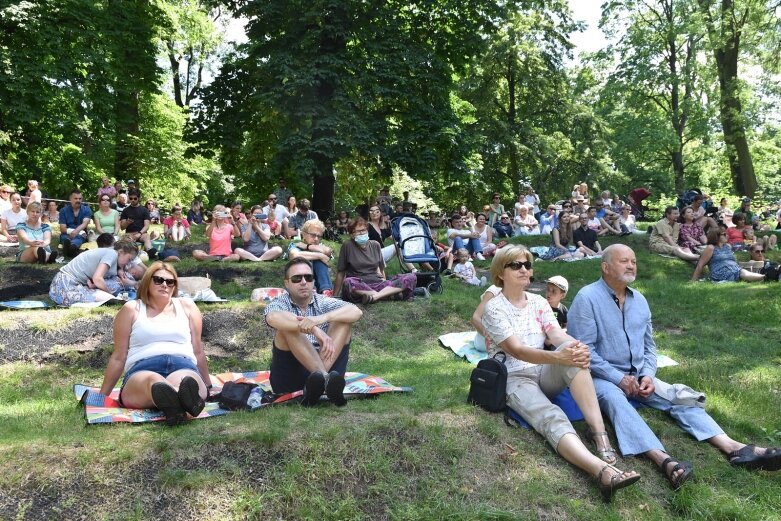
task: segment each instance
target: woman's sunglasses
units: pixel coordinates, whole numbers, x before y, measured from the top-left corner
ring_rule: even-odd
[[[303,280],[302,279],[309,283],[309,282],[313,282],[314,278],[313,274],[301,274],[297,275],[294,275],[288,278],[293,283],[299,283]]]
[[[176,284],[176,279],[167,279],[163,277],[156,276],[152,276],[152,280],[155,285],[159,286],[164,284],[169,287],[174,287]]]
[[[519,261],[514,261],[509,263],[505,264],[504,268],[506,269],[508,268],[514,271],[518,271],[522,268],[525,268],[527,270],[532,270],[532,261],[526,261],[525,262]]]

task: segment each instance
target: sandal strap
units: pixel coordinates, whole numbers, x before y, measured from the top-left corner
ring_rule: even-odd
[[[728,454],[728,459],[738,458],[748,456],[755,456],[755,448],[756,448],[754,444],[749,444],[740,449],[733,451]]]

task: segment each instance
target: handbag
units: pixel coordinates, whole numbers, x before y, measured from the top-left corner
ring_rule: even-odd
[[[498,412],[505,409],[506,403],[507,369],[504,363],[506,359],[506,354],[500,351],[489,358],[480,361],[470,375],[470,387],[467,402],[478,406],[490,412]]]
[[[252,391],[258,385],[253,383],[227,381],[219,394],[214,396],[214,399],[218,400],[220,408],[231,410],[248,410],[251,408],[246,404]]]

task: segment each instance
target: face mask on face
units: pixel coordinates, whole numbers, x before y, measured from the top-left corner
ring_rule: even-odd
[[[369,237],[368,234],[362,234],[361,235],[357,235],[354,239],[356,243],[360,245],[364,245],[369,241]]]

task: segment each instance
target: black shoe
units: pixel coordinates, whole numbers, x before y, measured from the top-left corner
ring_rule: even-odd
[[[168,383],[162,382],[158,382],[152,385],[151,390],[152,399],[156,407],[163,412],[166,418],[166,424],[170,426],[175,426],[183,423],[186,419],[186,414],[180,402],[177,392]]]
[[[72,244],[70,244],[68,248],[69,256],[72,258],[74,258],[80,254],[80,250],[79,246]]]
[[[153,248],[146,250],[149,260],[153,260],[157,258],[157,250]]]
[[[62,240],[60,244],[62,247],[63,256],[69,256],[70,254],[71,240],[66,238]]]
[[[51,252],[48,258],[47,263],[51,264],[56,262],[57,258],[58,258],[58,254],[56,250],[55,250]]]
[[[198,416],[203,410],[205,406],[205,402],[201,397],[199,393],[200,388],[198,383],[193,377],[187,376],[181,380],[178,392],[179,401],[184,410],[194,418]]]
[[[347,401],[344,396],[345,380],[344,376],[335,371],[331,371],[329,374],[328,382],[326,386],[326,395],[333,404],[337,406],[342,406],[346,405]]]
[[[418,287],[413,290],[413,296],[425,298],[429,298],[430,297],[430,293],[427,288],[423,287]]]
[[[318,404],[321,397],[325,390],[325,374],[319,371],[311,372],[305,383],[302,405],[307,406],[312,406]]]
[[[46,263],[47,255],[47,251],[43,248],[39,247],[37,250],[37,256],[39,265],[40,264],[44,264]]]

